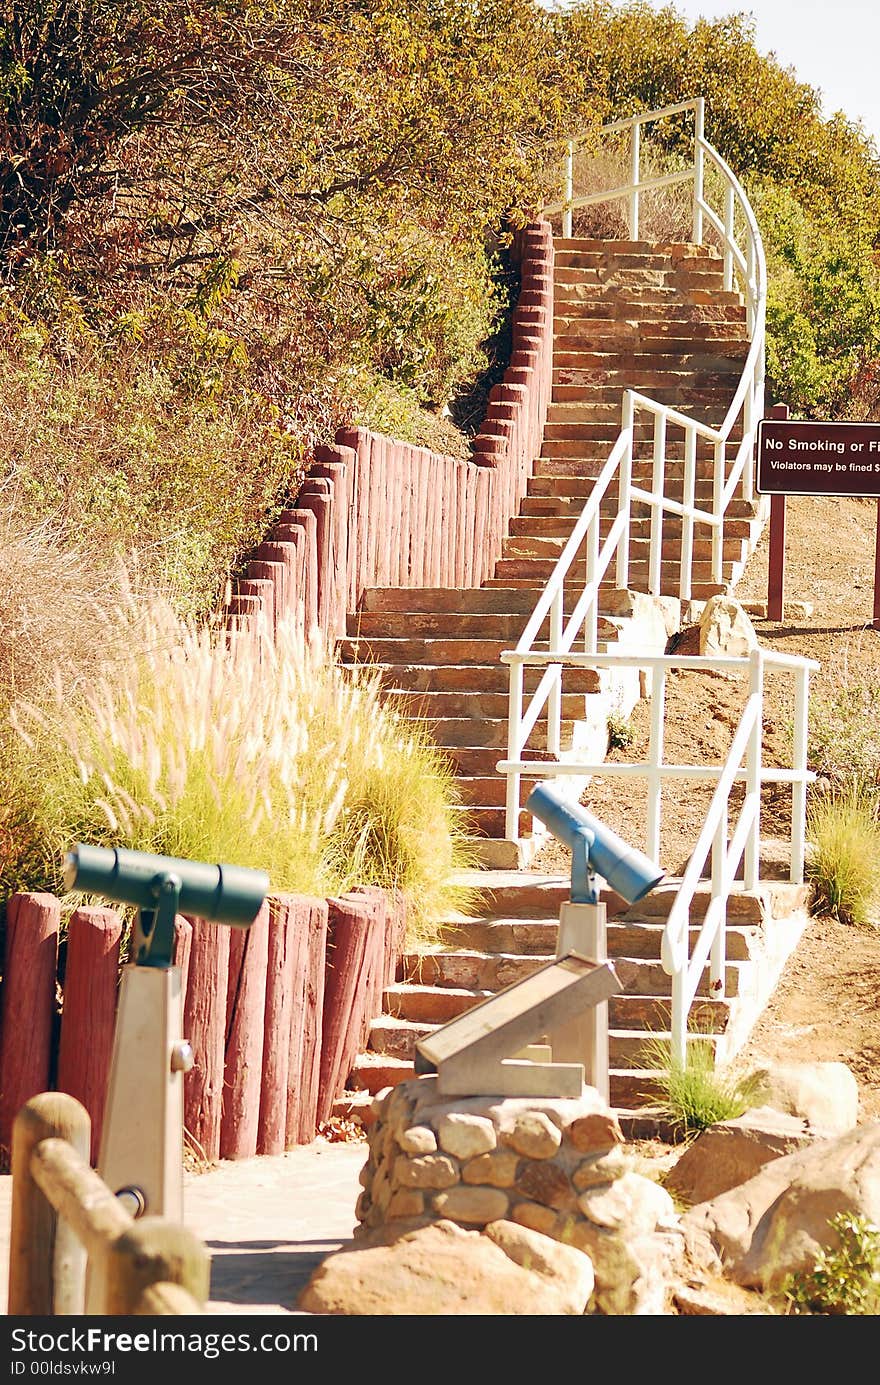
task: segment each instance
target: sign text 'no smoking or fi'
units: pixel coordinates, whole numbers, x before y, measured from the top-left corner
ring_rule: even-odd
[[[880,497],[880,423],[807,422],[765,418],[758,426],[757,491],[763,494]]]

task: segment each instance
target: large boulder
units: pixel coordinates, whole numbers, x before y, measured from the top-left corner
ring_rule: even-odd
[[[671,1194],[690,1204],[706,1202],[748,1181],[767,1163],[805,1148],[815,1142],[815,1135],[806,1129],[804,1119],[769,1108],[755,1108],[740,1117],[717,1123],[701,1132],[685,1150],[666,1176],[664,1185]]]
[[[593,1290],[593,1268],[585,1253],[507,1220],[488,1224],[483,1233],[467,1230],[451,1221],[438,1221],[397,1237],[392,1230],[381,1230],[352,1250],[341,1250],[326,1258],[299,1297],[298,1308],[309,1313],[347,1315],[579,1315],[585,1312]]]
[[[694,1206],[682,1218],[683,1232],[698,1237],[707,1235],[719,1257],[724,1273],[738,1284],[763,1290],[776,1289],[788,1274],[812,1269],[819,1251],[835,1247],[839,1239],[829,1222],[838,1214],[846,1211],[880,1224],[880,1122],[872,1122],[833,1139],[819,1141],[810,1148],[767,1163],[752,1179],[714,1199]]]
[[[700,618],[699,627],[699,652],[702,657],[733,657],[747,655],[758,646],[758,639],[751,621],[740,603],[728,596],[720,594],[712,597],[707,601]]]
[[[803,1120],[808,1127],[823,1135],[844,1133],[857,1125],[859,1110],[858,1086],[853,1072],[842,1062],[819,1062],[815,1063],[771,1064],[755,1069],[753,1075],[760,1085],[763,1103],[779,1111]]]

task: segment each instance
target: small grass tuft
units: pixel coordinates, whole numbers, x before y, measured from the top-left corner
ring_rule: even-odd
[[[880,828],[875,797],[857,781],[842,788],[824,787],[814,799],[808,812],[807,835],[812,847],[807,869],[813,892],[812,907],[814,913],[828,913],[841,922],[861,926],[868,924],[880,900]]]
[[[688,1039],[685,1063],[672,1060],[670,1041],[655,1036],[646,1041],[637,1060],[637,1066],[652,1071],[659,1096],[650,1103],[652,1107],[658,1108],[674,1130],[683,1137],[691,1136],[721,1121],[732,1119],[745,1113],[760,1097],[760,1083],[757,1077],[728,1068],[716,1069],[713,1045],[709,1039],[700,1037]]]

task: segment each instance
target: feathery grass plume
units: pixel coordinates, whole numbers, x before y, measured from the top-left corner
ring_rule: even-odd
[[[121,846],[188,859],[228,862],[266,870],[273,890],[327,894],[359,881],[397,887],[407,895],[414,920],[422,927],[459,901],[449,875],[466,857],[454,820],[454,788],[435,747],[381,704],[377,676],[342,668],[318,642],[305,643],[292,624],[282,624],[273,641],[238,637],[178,617],[168,601],[152,601],[147,624],[140,622],[138,651],[85,684],[73,700],[59,686],[46,701],[18,701],[12,719],[31,758],[31,831],[41,850],[44,887],[57,888],[58,863],[72,840]]]
[[[840,788],[825,787],[814,797],[808,809],[807,836],[812,848],[807,865],[807,875],[813,890],[812,908],[815,913],[827,912],[842,922],[863,926],[871,922],[880,906],[880,827],[876,798],[857,780]]]
[[[654,1035],[644,1043],[635,1065],[650,1070],[658,1095],[649,1104],[661,1111],[672,1127],[684,1137],[698,1133],[716,1123],[743,1115],[760,1097],[760,1079],[729,1068],[716,1068],[713,1044],[708,1037],[689,1037],[684,1062],[672,1058],[670,1041]]]

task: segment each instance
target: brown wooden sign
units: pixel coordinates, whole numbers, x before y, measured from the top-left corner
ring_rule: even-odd
[[[764,419],[759,423],[757,459],[757,491],[764,494],[880,497],[880,423],[805,422],[786,419]]]

